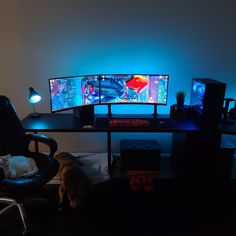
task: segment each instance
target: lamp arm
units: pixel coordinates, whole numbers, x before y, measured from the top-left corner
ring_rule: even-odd
[[[32,112],[30,116],[32,117],[30,118],[36,118],[41,116],[39,112],[38,114],[36,111],[35,105],[32,103],[33,110],[33,114]]]
[[[34,114],[36,114],[36,111],[34,103],[32,103]]]

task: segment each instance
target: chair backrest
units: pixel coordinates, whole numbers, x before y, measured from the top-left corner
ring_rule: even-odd
[[[27,153],[27,146],[26,135],[23,127],[20,120],[17,115],[14,107],[8,97],[1,95],[0,98],[0,156],[9,154],[16,155],[21,155]]]

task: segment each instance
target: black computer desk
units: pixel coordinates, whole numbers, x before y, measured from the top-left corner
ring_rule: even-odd
[[[90,132],[92,133],[103,132],[107,133],[107,141],[108,163],[108,170],[111,175],[112,159],[111,141],[113,132],[144,132],[149,133],[153,132],[160,133],[188,133],[192,134],[201,132],[201,128],[197,123],[192,120],[186,120],[172,119],[167,115],[159,115],[155,118],[151,115],[136,115],[132,114],[126,115],[127,114],[119,115],[113,115],[112,118],[137,118],[150,119],[151,123],[150,127],[146,127],[114,128],[109,127],[106,121],[110,118],[106,115],[100,114],[94,116],[94,124],[93,128],[83,128],[83,125],[78,118],[74,118],[73,114],[63,113],[43,113],[40,117],[36,118],[31,118],[29,115],[22,120],[23,126],[26,132],[31,132],[35,133],[42,132]],[[165,125],[163,126],[159,126],[159,121],[164,121]],[[36,148],[38,149],[37,143]]]

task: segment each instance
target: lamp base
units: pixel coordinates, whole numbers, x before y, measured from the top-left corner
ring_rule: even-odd
[[[39,113],[33,112],[35,113],[31,113],[29,116],[32,118],[38,118],[42,115]]]

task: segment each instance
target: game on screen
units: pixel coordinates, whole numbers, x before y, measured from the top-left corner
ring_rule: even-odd
[[[107,75],[102,75],[80,76],[49,79],[50,90],[51,108],[52,112],[58,111],[84,105],[114,103],[154,103],[166,105],[167,101],[168,81],[168,75],[138,75],[128,74],[124,75],[112,74]]]

